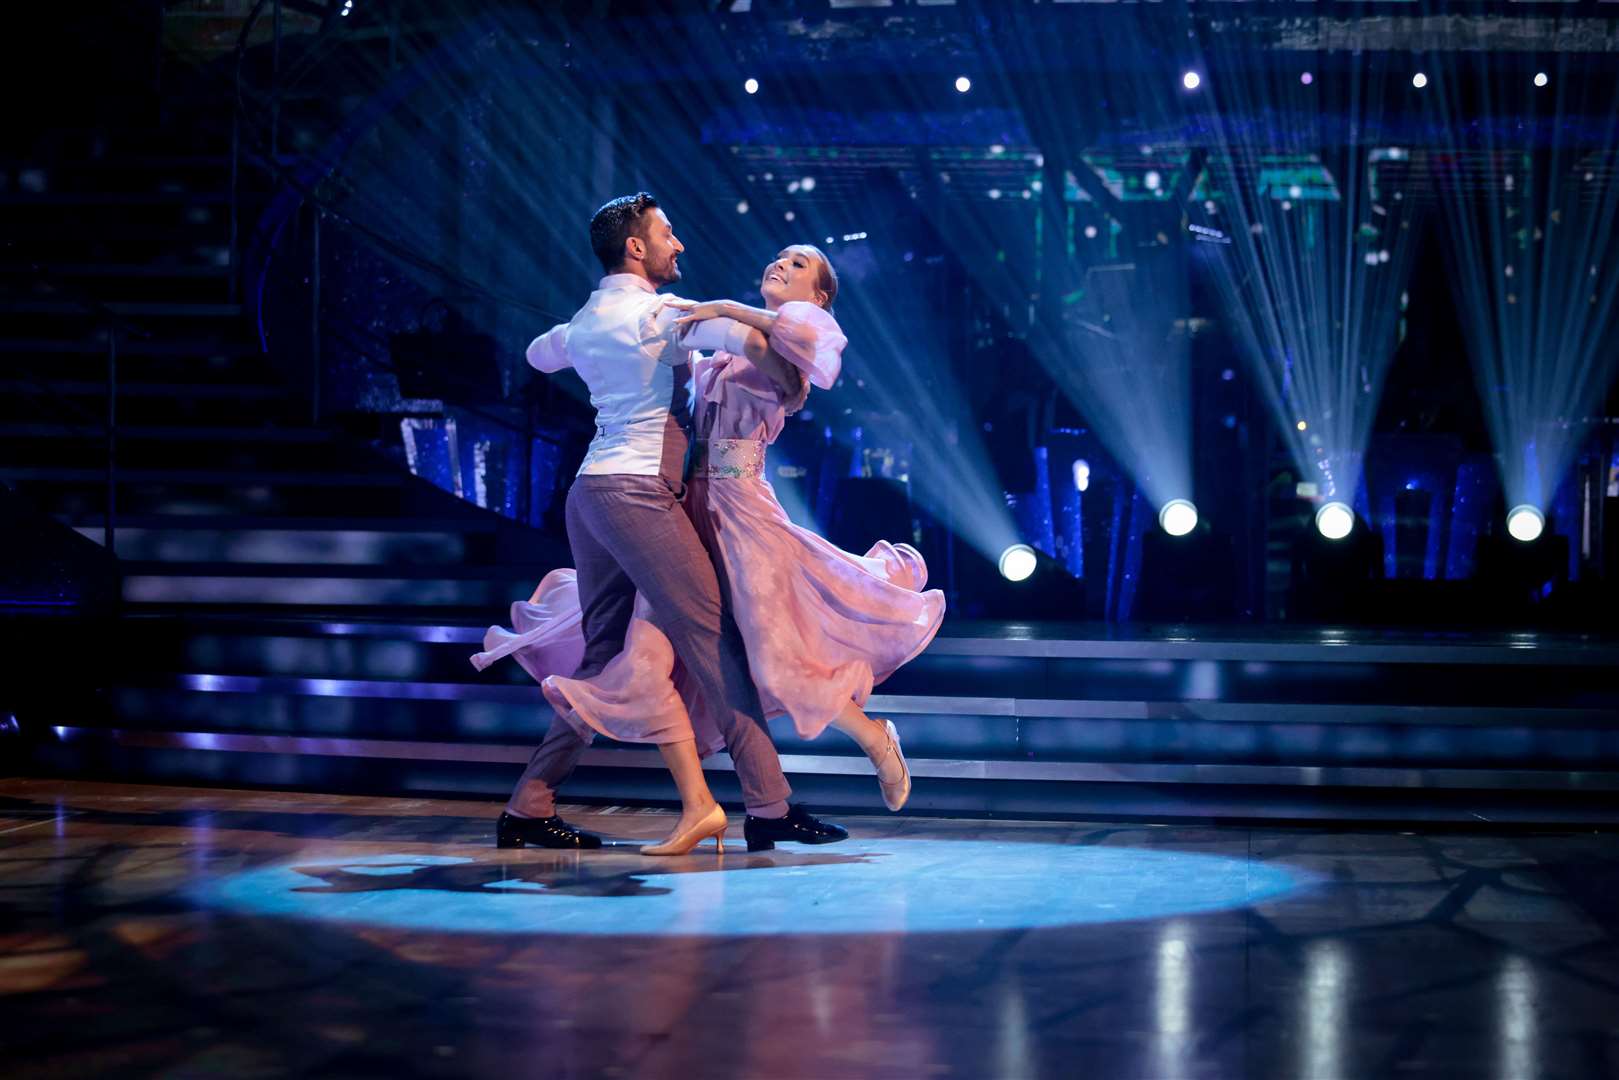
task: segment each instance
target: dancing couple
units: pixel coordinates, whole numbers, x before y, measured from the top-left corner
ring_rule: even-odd
[[[700,303],[656,293],[679,279],[682,246],[657,200],[645,192],[607,202],[590,221],[591,244],[607,275],[573,318],[535,339],[526,352],[529,365],[547,374],[571,367],[586,381],[597,414],[595,435],[566,499],[566,527],[576,568],[551,571],[528,601],[512,604],[512,630],[492,626],[472,664],[480,669],[511,655],[539,682],[556,715],[496,824],[499,847],[597,848],[602,842],[556,816],[555,795],[595,735],[657,745],[679,791],[682,815],[666,841],[639,849],[645,855],[680,855],[712,836],[721,851],[728,820],[704,780],[700,759],[724,747],[734,762],[746,808],[744,835],[749,851],[770,849],[780,840],[822,845],[846,838],[846,831],[789,802],[790,790],[765,720],[786,714],[805,738],[834,727],[852,737],[874,764],[886,806],[897,811],[910,795],[910,778],[894,726],[862,711],[873,686],[922,651],[936,634],[945,608],[941,591],[925,590],[926,565],[913,546],[879,542],[864,556],[853,555],[789,521],[764,474],[766,449],[814,387],[834,386],[846,340],[831,312],[839,282],[827,257],[812,245],[788,246],[766,265],[760,284],[764,309],[725,300]]]

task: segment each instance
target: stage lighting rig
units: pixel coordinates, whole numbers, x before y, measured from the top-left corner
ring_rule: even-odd
[[[1189,499],[1178,498],[1167,501],[1159,510],[1159,523],[1164,532],[1175,537],[1187,535],[1198,525],[1199,517],[1196,507]]]
[[[1507,529],[1513,539],[1526,544],[1535,542],[1542,535],[1545,519],[1543,512],[1534,506],[1524,504],[1514,507],[1507,515]]]
[[[1322,538],[1331,541],[1337,541],[1348,537],[1353,530],[1355,522],[1355,514],[1350,506],[1340,501],[1330,501],[1320,507],[1315,514],[1315,525]]]

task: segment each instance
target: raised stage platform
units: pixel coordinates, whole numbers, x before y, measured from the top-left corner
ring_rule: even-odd
[[[1528,633],[1377,632],[1253,627],[1216,629],[955,623],[873,697],[869,711],[896,719],[917,781],[912,810],[937,813],[1117,816],[1443,818],[1466,820],[1609,820],[1619,816],[1619,639]],[[469,619],[401,613],[290,614],[285,610],[231,614],[157,609],[116,619],[77,677],[102,684],[94,699],[44,696],[18,712],[33,767],[82,775],[346,791],[501,795],[542,733],[549,713],[533,683],[512,663],[479,675],[467,662],[484,630]],[[877,808],[869,764],[836,732],[810,743],[778,723],[776,737],[799,795],[821,807]],[[571,787],[576,799],[660,801],[673,794],[655,751],[598,741]],[[724,756],[710,762],[722,798],[735,791]]]

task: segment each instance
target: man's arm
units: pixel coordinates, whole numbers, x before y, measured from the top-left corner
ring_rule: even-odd
[[[557,324],[531,342],[526,351],[526,359],[529,366],[541,372],[552,373],[571,367],[571,363],[566,350],[565,334],[569,324]]]
[[[643,321],[641,330],[642,348],[647,355],[661,364],[675,367],[690,363],[692,347],[682,339],[683,328],[677,321],[687,308],[691,306],[691,302],[672,296],[660,296],[656,307],[649,310]]]

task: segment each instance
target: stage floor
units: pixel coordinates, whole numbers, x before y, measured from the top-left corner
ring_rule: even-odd
[[[844,844],[746,854],[735,815],[731,847],[666,861],[638,856],[635,844],[662,835],[673,820],[664,812],[570,808],[566,816],[617,841],[599,853],[499,852],[491,846],[496,803],[150,787],[16,779],[0,781],[0,1030],[8,1076],[231,1075],[638,1077],[1124,1077],[1613,1076],[1619,1065],[1619,836],[1586,831],[1388,830],[983,821],[899,816],[841,818],[854,835]]]

